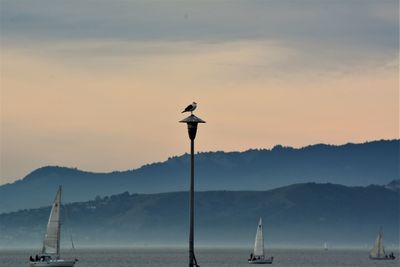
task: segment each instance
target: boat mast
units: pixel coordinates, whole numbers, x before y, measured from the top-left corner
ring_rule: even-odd
[[[57,228],[57,243],[56,254],[56,258],[59,259],[60,257],[60,244],[61,226],[61,222],[59,218]],[[63,187],[59,186],[59,197],[57,201],[58,203],[57,202],[59,209],[60,214],[61,212],[61,200],[62,188]]]

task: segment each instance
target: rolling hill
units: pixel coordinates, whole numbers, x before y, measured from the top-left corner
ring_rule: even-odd
[[[382,140],[360,144],[347,144],[338,146],[321,144],[309,146],[297,149],[289,147],[277,146],[270,150],[250,150],[243,152],[204,152],[196,155],[196,190],[202,191],[209,190],[265,190],[295,183],[312,182],[323,183],[327,182],[353,186],[363,186],[371,184],[386,184],[392,180],[400,178],[399,166],[400,158],[399,152],[400,140]],[[61,184],[66,189],[65,202],[85,201],[100,196],[116,194],[126,191],[138,193],[152,193],[182,191],[188,189],[189,155],[184,155],[170,158],[164,162],[149,164],[138,169],[119,172],[103,173],[93,173],[70,168],[50,166],[37,169],[22,179],[10,184],[0,185],[0,213],[21,209],[40,207],[49,203],[56,188]]]
[[[332,184],[302,183],[266,191],[214,191],[200,192],[196,194],[196,240],[198,244],[250,246],[253,241],[258,218],[263,217],[266,238],[268,246],[308,246],[321,247],[324,241],[333,246],[362,246],[373,243],[380,226],[385,230],[385,241],[388,246],[399,243],[400,203],[400,191],[388,189],[384,186],[350,187]],[[64,242],[69,240],[69,229],[74,233],[75,243],[81,246],[90,245],[106,246],[121,245],[180,245],[186,243],[188,224],[188,192],[181,192],[150,194],[132,194],[126,193],[100,198],[91,201],[68,204],[63,207],[64,228]],[[50,208],[44,208],[25,210],[0,215],[0,247],[37,246],[39,249],[46,225]]]

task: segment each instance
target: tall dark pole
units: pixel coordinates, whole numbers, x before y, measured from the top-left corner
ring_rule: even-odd
[[[194,139],[191,139],[191,170],[190,187],[190,191],[189,197],[190,199],[189,208],[190,220],[189,218],[190,223],[189,238],[189,267],[193,267],[194,265]]]
[[[197,117],[192,114],[192,115],[181,121],[179,121],[183,123],[187,123],[188,128],[188,132],[191,143],[191,164],[190,181],[189,202],[190,200],[189,207],[189,246],[189,267],[197,267],[197,261],[194,254],[194,141],[196,136],[197,128],[198,123],[205,123],[204,121]]]

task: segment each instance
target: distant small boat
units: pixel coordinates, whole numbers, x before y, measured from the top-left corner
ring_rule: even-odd
[[[46,232],[43,243],[42,254],[38,255],[34,258],[31,255],[30,260],[30,267],[73,267],[78,260],[77,259],[68,261],[60,258],[60,236],[61,224],[60,220],[61,200],[61,185],[57,192],[50,214]]]
[[[396,258],[395,257],[392,251],[388,256],[386,253],[384,248],[383,239],[383,232],[381,228],[378,235],[378,236],[375,241],[374,245],[371,251],[370,252],[369,258],[373,260],[393,260]]]
[[[263,230],[262,219],[260,218],[257,229],[255,241],[254,249],[253,253],[250,254],[250,258],[248,259],[248,263],[251,264],[272,264],[273,260],[273,256],[266,258],[264,254],[264,239]]]
[[[328,250],[328,246],[326,242],[324,244],[324,250],[327,251]]]

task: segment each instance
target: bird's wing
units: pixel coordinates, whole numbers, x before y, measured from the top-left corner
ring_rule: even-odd
[[[185,111],[190,111],[193,107],[194,106],[190,105],[186,107],[184,111],[187,112]]]

